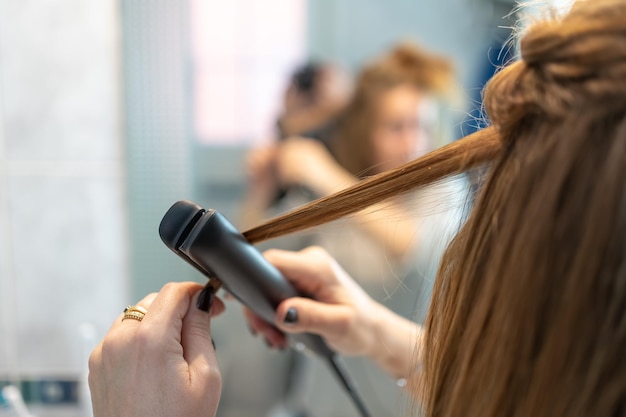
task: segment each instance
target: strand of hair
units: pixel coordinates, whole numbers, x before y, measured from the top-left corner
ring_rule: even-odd
[[[362,210],[372,205],[450,176],[458,174],[493,160],[499,153],[501,149],[500,137],[493,127],[487,127],[397,168],[371,177],[336,193],[313,201],[295,209],[271,219],[266,222],[243,233],[249,243],[257,243],[327,223]]]

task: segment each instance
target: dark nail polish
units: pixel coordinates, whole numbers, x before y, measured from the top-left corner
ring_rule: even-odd
[[[284,323],[287,324],[293,324],[297,323],[298,319],[297,309],[293,308],[289,308],[286,313],[284,319]]]
[[[214,341],[211,337],[211,341],[214,351],[216,351],[216,346]]]
[[[214,296],[214,288],[208,284],[201,292],[198,298],[197,303],[197,308],[203,311],[208,312],[213,304]]]

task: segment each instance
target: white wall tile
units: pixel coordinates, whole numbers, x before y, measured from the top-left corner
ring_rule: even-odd
[[[117,81],[118,65],[118,34],[116,18],[116,2],[109,0],[88,1],[72,0],[39,1],[33,0],[13,1],[0,0],[0,49],[2,53],[2,90],[4,106],[4,122],[7,158],[16,159],[97,159],[118,157],[120,153],[119,130],[119,110]]]
[[[19,362],[20,370],[28,374],[64,372],[75,373],[85,368],[86,350],[91,342],[81,343],[80,324],[91,323],[100,337],[106,332],[111,322],[127,303],[126,274],[126,250],[122,198],[118,178],[32,177],[13,177],[10,184],[10,204],[12,216],[14,265],[18,332]]]
[[[121,98],[118,2],[113,0],[83,1],[79,0],[23,1],[0,0],[0,90],[2,94],[0,113],[0,298],[0,379],[54,375],[81,377],[89,351],[128,302],[126,209],[121,128]]]

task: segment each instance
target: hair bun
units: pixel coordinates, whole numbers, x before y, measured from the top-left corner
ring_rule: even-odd
[[[523,115],[538,113],[551,117],[560,118],[574,111],[580,111],[591,106],[598,110],[626,106],[626,27],[626,0],[588,0],[575,3],[569,13],[560,20],[552,19],[537,23],[529,28],[520,42],[521,61],[511,65],[496,75],[489,83],[485,91],[485,107],[490,118],[495,125],[513,129]]]
[[[616,64],[623,65],[626,60],[626,0],[594,0],[577,2],[564,19],[547,21],[534,25],[521,40],[520,49],[523,62],[532,67],[542,67],[552,73],[555,77],[574,80],[603,73],[607,69]]]

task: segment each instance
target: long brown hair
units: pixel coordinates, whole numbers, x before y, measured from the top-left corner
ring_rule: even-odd
[[[626,2],[622,0],[596,0],[577,3],[564,19],[538,23],[521,40],[522,60],[501,71],[487,86],[484,98],[486,111],[504,141],[502,154],[494,164],[490,176],[468,222],[450,246],[442,262],[427,323],[424,389],[428,416],[552,416],[617,416],[626,414]]]
[[[273,218],[261,225],[244,232],[244,235],[249,242],[256,243],[324,224],[367,208],[372,205],[395,196],[484,164],[494,159],[501,147],[499,136],[493,128],[486,128],[460,140],[454,142],[409,163],[361,181],[352,186],[332,195],[315,200],[294,210]]]
[[[390,172],[378,175],[336,195],[315,202],[245,234],[254,242],[333,220],[391,196],[491,160],[490,172],[468,221],[450,245],[441,264],[426,325],[422,394],[426,415],[452,417],[551,416],[620,416],[626,413],[626,0],[594,0],[577,2],[565,18],[535,24],[521,40],[521,60],[498,73],[487,86],[483,102],[493,126]]]

